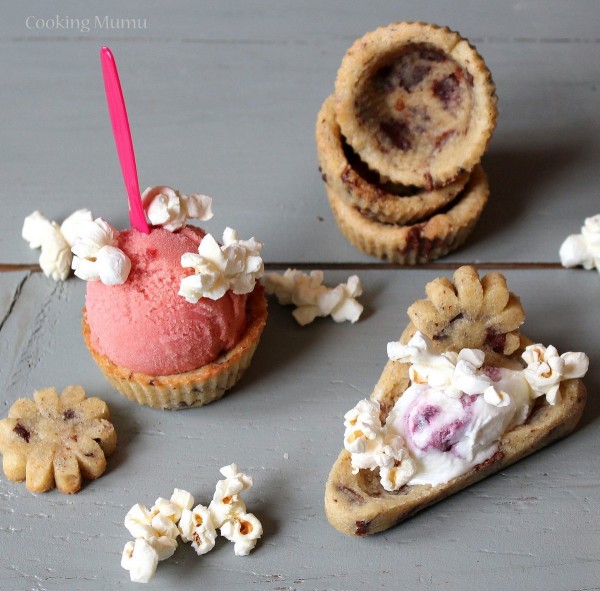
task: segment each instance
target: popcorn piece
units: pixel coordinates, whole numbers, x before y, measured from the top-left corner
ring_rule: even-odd
[[[224,523],[220,529],[222,535],[226,538],[234,543],[234,552],[236,556],[247,556],[256,545],[258,540],[262,535],[263,531],[262,525],[258,519],[251,513],[246,513],[240,512]]]
[[[152,518],[152,514],[145,505],[138,503],[131,508],[126,515],[124,521],[125,526],[134,538],[139,538],[148,539],[156,534],[151,524]]]
[[[106,459],[116,448],[116,435],[106,403],[98,398],[86,398],[84,389],[80,386],[70,386],[65,388],[59,396],[55,388],[46,388],[34,392],[33,399],[19,399],[11,406],[7,418],[0,421],[0,451],[3,455],[4,472],[10,480],[19,481],[26,480],[27,489],[37,493],[46,491],[56,486],[63,493],[76,493],[80,489],[82,478],[95,479],[101,476],[106,469]]]
[[[212,208],[212,198],[201,194],[193,194],[189,196],[180,193],[167,186],[147,187],[142,196],[142,201],[150,222],[154,225],[159,225],[169,231],[173,232],[186,226],[188,219],[194,218],[203,221],[208,221],[213,217]]]
[[[251,477],[239,472],[236,463],[222,468],[220,471],[226,479],[218,481],[213,498],[209,506],[209,510],[215,527],[221,527],[224,522],[241,512],[245,513],[246,509],[244,502],[239,497],[240,493],[254,485]]]
[[[375,442],[381,434],[380,409],[379,404],[369,399],[363,399],[352,409],[344,415],[346,429],[344,439],[344,448],[353,453],[366,453],[371,450],[376,446]]]
[[[192,510],[184,509],[179,522],[179,528],[183,542],[192,542],[192,546],[199,555],[203,555],[210,551],[214,547],[217,533],[213,523],[210,511],[202,505],[198,505]]]
[[[91,211],[83,209],[72,213],[59,227],[56,222],[48,220],[37,210],[25,218],[22,230],[22,237],[29,242],[30,248],[34,249],[41,248],[39,263],[44,274],[56,281],[64,281],[70,273],[72,260],[72,254],[70,250],[74,240],[73,229],[75,225],[83,220],[91,219]]]
[[[498,390],[494,387],[490,386],[483,392],[484,400],[489,404],[498,407],[504,407],[510,405],[510,397],[508,393]]]
[[[248,554],[255,546],[257,541],[262,535],[262,526],[254,515],[246,512],[246,507],[239,495],[253,485],[253,479],[249,476],[239,472],[236,463],[221,468],[221,473],[225,476],[225,480],[218,481],[212,501],[209,506],[210,515],[214,526],[220,528],[221,534],[231,541],[235,542],[234,551],[236,555],[243,556]]]
[[[549,404],[553,405],[557,403],[559,399],[560,382],[567,379],[580,378],[586,374],[589,366],[589,359],[584,353],[568,352],[559,356],[556,348],[551,345],[547,348],[540,344],[535,344],[527,347],[521,356],[528,365],[523,371],[524,376],[531,388],[535,398],[544,395]]]
[[[115,246],[117,233],[109,224],[100,218],[94,220],[85,220],[78,224],[75,230],[76,240],[71,250],[74,255],[72,265],[76,276],[87,281],[95,281],[99,280],[108,285],[119,285],[125,283],[131,268],[131,261],[119,248]]]
[[[380,481],[384,489],[390,492],[398,490],[407,483],[413,477],[416,472],[416,466],[414,461],[410,456],[405,446],[405,441],[400,437],[396,437],[401,440],[391,447],[396,450],[396,457],[393,466],[384,466],[380,468]]]
[[[580,234],[575,234],[568,236],[560,247],[559,254],[562,266],[568,267],[583,266],[583,268],[588,270],[596,268],[600,271],[600,214],[586,218]]]
[[[188,252],[181,257],[181,267],[194,269],[194,274],[182,279],[179,294],[191,303],[196,303],[203,296],[217,301],[230,289],[236,294],[250,293],[254,288],[257,279],[263,275],[264,267],[260,252],[262,248],[262,244],[253,238],[249,240],[238,240],[236,231],[228,227],[223,233],[223,246],[220,246],[211,234],[207,234],[202,240],[198,249],[198,254]]]
[[[130,578],[132,582],[144,583],[148,583],[155,574],[159,559],[157,551],[153,547],[148,541],[142,538],[139,538],[134,541],[131,541],[126,544],[122,553],[121,566],[130,572]]]
[[[287,269],[283,275],[272,273],[265,275],[263,282],[267,293],[276,296],[281,305],[295,304],[296,308],[292,313],[297,322],[302,326],[311,323],[317,317],[323,317],[331,315],[335,322],[349,321],[353,323],[357,321],[362,313],[364,307],[355,299],[362,294],[362,288],[359,277],[355,275],[351,276],[345,284],[340,284],[334,288],[329,288],[323,284],[324,274],[320,271],[312,271],[309,275],[294,269]]]
[[[180,519],[183,511],[191,509],[194,503],[194,497],[188,492],[184,490],[175,488],[170,500],[160,497],[156,500],[153,508],[153,512],[157,511],[165,517],[169,519],[174,523],[177,523]]]
[[[91,211],[87,209],[79,209],[66,218],[60,226],[60,230],[64,238],[70,247],[74,245],[77,239],[77,229],[80,223],[85,222],[90,222],[94,219]]]

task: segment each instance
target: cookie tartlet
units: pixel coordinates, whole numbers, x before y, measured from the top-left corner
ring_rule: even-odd
[[[489,195],[488,182],[479,162],[495,128],[497,99],[491,76],[482,59],[468,42],[450,29],[424,23],[404,22],[377,29],[357,40],[344,56],[335,83],[335,93],[324,101],[317,118],[316,141],[320,168],[334,216],[343,235],[356,247],[367,254],[401,264],[423,264],[449,253],[463,244],[479,219]]]
[[[586,354],[570,352],[559,355],[555,347],[536,344],[519,332],[525,316],[519,298],[508,291],[504,277],[498,273],[491,273],[480,279],[474,267],[466,266],[456,270],[453,281],[441,277],[426,285],[426,299],[414,303],[407,311],[411,321],[397,342],[388,343],[388,361],[369,399],[364,399],[345,415],[344,447],[327,478],[324,509],[331,524],[346,535],[364,536],[388,529],[426,507],[502,469],[573,431],[583,413],[587,394],[581,378],[585,375],[589,362]]]
[[[342,134],[335,115],[335,98],[332,94],[324,102],[317,118],[316,139],[320,169],[324,180],[340,198],[363,215],[381,223],[392,224],[410,224],[426,218],[452,202],[463,189],[469,177],[469,173],[464,172],[448,185],[430,190],[412,186],[400,185],[389,181],[384,182],[380,174],[373,171],[365,164],[348,144]]]
[[[334,217],[341,232],[350,243],[364,253],[399,264],[411,265],[422,264],[443,256],[456,249],[463,244],[471,233],[487,202],[489,194],[487,178],[481,167],[477,166],[471,175],[469,181],[463,191],[447,208],[425,220],[408,225],[385,224],[366,216],[346,202],[333,187],[327,186],[327,195]]]
[[[85,252],[82,245],[97,234],[97,229],[80,227],[80,239],[74,246],[76,274],[88,281],[83,319],[83,336],[89,351],[108,381],[125,396],[141,404],[163,409],[180,409],[203,405],[218,399],[239,380],[250,363],[266,322],[267,308],[263,288],[257,281],[264,271],[260,253],[261,244],[254,240],[239,241],[234,230],[226,229],[221,246],[209,233],[168,216],[165,196],[180,199],[183,210],[190,197],[180,195],[165,186],[145,192],[153,198],[144,202],[150,218],[159,209],[165,214],[161,225],[153,225],[148,234],[132,229],[119,232],[104,224],[112,236],[112,246],[101,247],[117,249],[128,262],[129,270],[118,278],[102,281],[99,273],[87,268],[103,260],[99,254]],[[77,254],[89,256],[83,262]]]
[[[425,187],[442,186],[454,180],[461,172],[470,170],[479,162],[494,129],[497,115],[495,88],[491,75],[482,58],[468,41],[450,29],[420,22],[401,22],[377,29],[357,40],[344,56],[335,83],[336,117],[346,141],[369,167],[397,183]]]

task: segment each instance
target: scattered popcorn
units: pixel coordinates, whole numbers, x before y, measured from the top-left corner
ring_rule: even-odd
[[[151,224],[160,226],[169,231],[173,232],[186,226],[188,219],[197,219],[201,221],[207,221],[213,218],[212,207],[212,198],[201,194],[184,195],[166,186],[158,186],[156,187],[148,187],[142,194],[143,205]]]
[[[313,271],[308,275],[296,269],[287,269],[283,275],[272,273],[265,275],[263,281],[267,294],[275,295],[281,305],[293,304],[297,307],[292,313],[297,322],[302,326],[309,324],[317,317],[325,317],[331,315],[335,322],[349,321],[353,323],[357,321],[362,313],[364,307],[355,299],[362,294],[362,287],[358,276],[353,275],[344,283],[332,288],[323,285],[324,274],[320,271]]]
[[[582,266],[588,270],[596,268],[600,271],[600,214],[586,218],[580,234],[574,234],[567,237],[561,246],[559,252],[561,263],[564,267],[569,267]]]
[[[263,275],[264,267],[260,252],[262,248],[262,244],[254,238],[247,240],[238,240],[236,231],[228,227],[223,233],[223,246],[220,246],[211,234],[207,234],[202,240],[198,249],[198,254],[192,253],[185,253],[181,259],[181,267],[194,269],[194,274],[182,279],[179,294],[191,303],[195,303],[203,296],[217,301],[230,289],[236,294],[250,293],[254,288],[256,281]]]
[[[568,379],[583,377],[589,368],[589,358],[582,352],[568,352],[559,356],[556,348],[551,345],[547,348],[540,344],[535,344],[527,347],[522,355],[523,360],[527,363],[527,367],[522,371],[533,392],[534,397],[545,395],[549,404],[554,405],[559,401],[559,390],[561,381]]]
[[[131,262],[124,252],[115,246],[117,233],[109,224],[100,218],[94,220],[84,220],[75,227],[76,240],[71,249],[73,255],[72,266],[76,276],[87,281],[100,281],[107,285],[119,285],[125,283],[131,268]]]
[[[29,216],[25,218],[22,230],[22,237],[27,241],[32,249],[41,249],[39,261],[40,266],[45,275],[56,281],[65,281],[71,271],[72,257],[71,248],[75,241],[74,229],[79,222],[93,219],[90,210],[82,209],[76,211],[64,220],[60,227],[56,222],[46,219],[42,213],[36,210]]]
[[[157,563],[173,555],[177,546],[177,537],[181,536],[182,542],[189,542],[198,555],[205,554],[214,548],[219,527],[223,536],[234,543],[234,553],[239,556],[247,556],[256,545],[263,532],[262,525],[255,515],[246,512],[246,505],[238,496],[253,485],[253,478],[238,471],[237,464],[231,464],[220,469],[225,479],[218,481],[212,501],[208,508],[198,503],[192,510],[194,498],[189,492],[176,488],[169,500],[159,497],[150,511],[144,504],[135,504],[125,516],[124,525],[135,539],[126,544],[122,553],[121,566],[130,572],[132,582],[148,583],[156,571]]]

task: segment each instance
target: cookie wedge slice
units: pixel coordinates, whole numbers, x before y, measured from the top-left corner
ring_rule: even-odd
[[[325,510],[329,522],[343,534],[362,536],[386,530],[423,509],[506,467],[572,432],[582,415],[588,395],[581,379],[587,369],[587,356],[581,353],[566,353],[559,358],[555,348],[535,345],[518,331],[524,317],[520,303],[494,272],[480,280],[473,266],[456,270],[453,283],[443,277],[427,285],[427,300],[433,308],[426,313],[415,315],[412,305],[411,322],[400,337],[402,355],[412,355],[410,363],[403,356],[388,361],[368,401],[363,401],[346,415],[345,447],[332,467],[325,487]],[[491,418],[505,412],[520,416],[505,429],[496,430]],[[476,348],[480,354],[479,362],[464,373],[459,367],[462,354],[474,355]],[[452,319],[470,317],[475,330],[454,329]],[[496,339],[490,341],[488,332],[479,330],[478,325],[493,327],[495,334],[508,336],[501,348]],[[466,423],[460,414],[452,414],[457,407],[477,426],[475,431],[461,430]],[[518,381],[518,388],[502,390],[502,374]],[[454,472],[447,467],[458,457],[467,460]],[[453,374],[440,386],[439,380],[449,365]],[[384,475],[397,470],[403,471],[402,481]],[[367,448],[352,448],[353,442],[361,437]],[[503,402],[488,397],[490,388],[492,395],[508,396]],[[458,333],[466,334],[468,349],[458,339]],[[484,384],[481,389],[469,391],[473,381]],[[448,339],[433,340],[439,328]],[[458,373],[462,386],[452,393]],[[447,319],[440,319],[439,310],[449,310]],[[417,351],[420,337],[428,348]],[[441,417],[449,408],[449,414],[436,424],[435,416]],[[436,389],[437,403],[427,396]],[[434,464],[426,456],[432,451],[436,456]],[[358,408],[370,410],[362,416],[356,414]],[[464,380],[467,373],[472,380],[468,386]],[[519,407],[518,396],[523,396],[524,405]]]

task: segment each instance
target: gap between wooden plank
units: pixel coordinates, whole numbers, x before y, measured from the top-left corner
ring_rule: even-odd
[[[423,269],[427,270],[453,270],[464,265],[472,265],[480,269],[534,270],[563,269],[562,265],[558,263],[528,262],[435,262],[418,265],[400,265],[392,263],[358,262],[354,263],[316,262],[269,262],[264,264],[267,271],[282,270],[289,268],[304,270],[320,269],[325,270],[343,270],[354,271]],[[39,265],[33,264],[0,264],[0,272],[28,271],[41,272]]]

